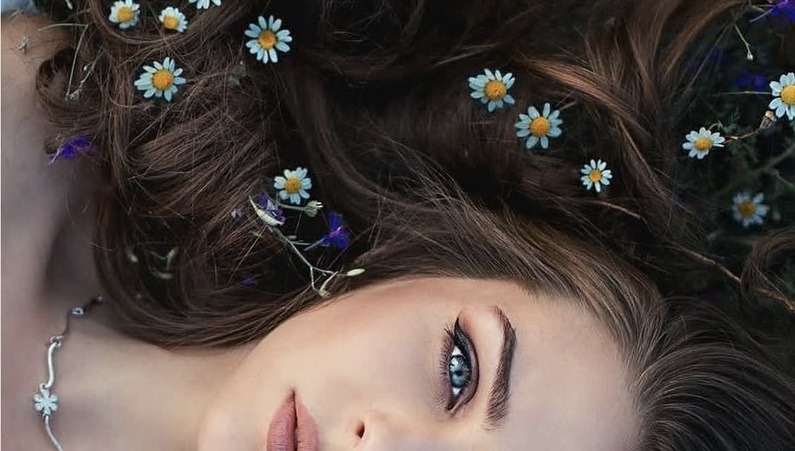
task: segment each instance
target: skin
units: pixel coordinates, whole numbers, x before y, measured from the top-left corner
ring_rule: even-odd
[[[125,337],[108,325],[107,310],[100,308],[74,324],[66,344],[58,354],[56,391],[62,402],[53,426],[65,449],[141,450],[262,451],[272,416],[293,389],[315,420],[321,449],[499,449],[618,450],[630,448],[636,435],[636,419],[616,345],[602,327],[587,313],[566,300],[530,293],[511,282],[427,278],[389,282],[353,292],[318,308],[293,317],[261,341],[233,349],[188,349],[166,350]],[[48,23],[38,17],[3,18],[2,215],[3,282],[2,287],[2,447],[9,449],[50,449],[39,418],[32,411],[31,397],[38,381],[45,379],[44,354],[49,337],[62,329],[64,312],[101,290],[92,259],[93,198],[97,194],[85,167],[74,161],[49,165],[41,147],[47,124],[33,100],[33,73],[64,41],[56,29],[36,31]],[[440,365],[446,328],[451,328],[457,318],[474,348],[480,376],[473,397],[452,415],[438,402],[448,391]],[[498,308],[515,328],[516,346],[511,372],[509,412],[500,428],[485,428],[484,416],[502,336]],[[25,53],[16,48],[26,35],[31,40]]]
[[[592,317],[564,300],[534,295],[508,282],[444,278],[392,282],[353,293],[327,306],[288,320],[252,350],[218,396],[201,429],[199,450],[221,450],[224,444],[236,443],[235,449],[260,449],[274,412],[293,389],[315,419],[322,449],[436,450],[489,449],[621,450],[630,448],[635,432],[635,417],[615,345]],[[451,415],[436,403],[440,393],[447,393],[439,367],[445,327],[451,328],[457,317],[476,351],[480,374],[477,390],[467,404]],[[501,309],[516,331],[516,346],[511,378],[510,410],[501,428],[485,429],[485,412],[503,335],[497,309]]]

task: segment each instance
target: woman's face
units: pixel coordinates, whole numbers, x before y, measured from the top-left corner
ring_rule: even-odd
[[[427,450],[487,449],[616,450],[630,448],[636,434],[636,419],[616,345],[590,315],[569,301],[530,294],[518,286],[507,282],[447,278],[428,278],[386,283],[351,293],[323,307],[293,317],[256,345],[218,397],[204,422],[200,443],[201,451],[282,449],[274,444],[297,424],[298,449]]]

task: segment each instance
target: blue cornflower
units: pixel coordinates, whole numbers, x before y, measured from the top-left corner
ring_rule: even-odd
[[[768,76],[762,71],[752,71],[744,68],[740,75],[734,82],[734,86],[738,89],[743,89],[753,91],[766,91],[770,80]]]
[[[285,220],[284,214],[278,203],[265,193],[263,193],[257,196],[256,203],[261,209],[257,210],[258,216],[270,226],[280,226],[284,224]]]
[[[750,20],[750,22],[755,22],[767,16],[771,16],[772,17],[780,22],[795,22],[795,0],[777,0],[775,5],[773,6],[767,11]]]
[[[329,232],[319,240],[306,247],[304,250],[307,251],[312,249],[318,246],[322,246],[326,247],[333,246],[343,250],[347,248],[349,244],[349,234],[342,220],[342,217],[338,213],[331,211],[328,216],[329,222]]]
[[[97,149],[89,140],[85,135],[79,135],[76,137],[65,141],[56,151],[51,158],[49,163],[51,164],[60,158],[67,160],[72,160],[81,154],[96,153]]]
[[[342,249],[346,249],[349,244],[349,234],[344,224],[340,215],[332,211],[329,214],[329,233],[320,240],[323,246],[333,246]]]
[[[795,22],[795,0],[778,0],[775,6],[774,5],[770,12],[770,15],[775,18],[780,18]]]

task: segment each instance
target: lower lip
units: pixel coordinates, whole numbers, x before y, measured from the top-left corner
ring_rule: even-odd
[[[296,400],[295,392],[291,392],[288,397],[275,413],[268,430],[267,439],[267,451],[318,451],[318,437],[314,421],[305,406]]]

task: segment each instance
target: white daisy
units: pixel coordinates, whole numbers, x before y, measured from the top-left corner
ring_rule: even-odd
[[[311,178],[307,177],[308,170],[299,166],[294,171],[284,170],[284,176],[278,176],[274,178],[274,188],[280,190],[277,195],[283,200],[288,200],[295,205],[299,205],[302,199],[309,199],[309,195],[308,190],[312,188]]]
[[[601,192],[601,186],[604,185],[606,186],[610,184],[610,180],[612,177],[612,170],[606,169],[607,163],[600,160],[596,160],[591,159],[589,164],[585,164],[581,170],[581,174],[585,174],[580,178],[587,191],[593,187],[597,193]]]
[[[473,99],[480,100],[483,104],[487,104],[489,113],[502,107],[506,104],[512,105],[516,102],[513,97],[507,91],[515,84],[515,79],[510,72],[502,75],[499,70],[493,72],[489,69],[485,69],[483,74],[473,77],[469,77],[469,86],[472,91],[470,95]]]
[[[167,56],[162,63],[154,61],[152,66],[143,66],[144,72],[134,83],[138,90],[143,91],[145,99],[153,96],[162,97],[167,101],[171,101],[173,96],[178,90],[178,86],[186,83],[186,79],[180,76],[184,69],[177,68],[173,59]]]
[[[210,2],[211,0],[189,0],[189,3],[197,3],[196,8],[199,9],[208,9],[210,6]],[[213,5],[220,6],[221,4],[221,0],[212,0]]]
[[[789,120],[795,120],[795,73],[791,72],[781,76],[778,82],[774,81],[770,82],[770,87],[772,91],[772,95],[778,97],[770,101],[769,108],[775,111],[776,116],[780,118],[786,114]]]
[[[526,147],[532,150],[539,142],[542,148],[547,149],[549,144],[549,138],[558,138],[563,133],[559,126],[564,122],[559,118],[560,110],[551,111],[551,107],[549,103],[545,103],[541,114],[534,106],[529,107],[526,114],[519,114],[520,121],[514,125],[518,130],[516,133],[517,137],[522,138],[527,137]]]
[[[709,154],[710,150],[714,147],[722,147],[726,139],[716,132],[711,132],[702,126],[699,131],[692,131],[686,135],[686,142],[682,143],[682,148],[690,151],[688,156],[693,158],[702,159]]]
[[[167,7],[161,11],[158,19],[166,30],[179,32],[180,33],[184,32],[188,24],[188,20],[184,14],[176,8],[172,7]]]
[[[131,0],[124,0],[122,1],[117,1],[112,5],[109,20],[114,23],[117,23],[120,29],[126,29],[134,26],[139,22],[140,9],[140,5]]]
[[[734,219],[742,223],[744,227],[748,227],[754,224],[763,225],[763,219],[767,214],[770,207],[762,203],[764,199],[763,193],[758,193],[752,197],[749,192],[744,191],[736,194],[733,198],[733,207],[732,207]]]
[[[277,50],[285,53],[290,51],[289,43],[293,40],[288,29],[280,30],[282,23],[282,19],[276,19],[272,15],[266,20],[263,16],[259,16],[258,23],[253,23],[249,24],[249,29],[245,31],[245,35],[253,39],[249,40],[245,45],[250,49],[250,53],[255,54],[257,59],[265,63],[278,61]]]

